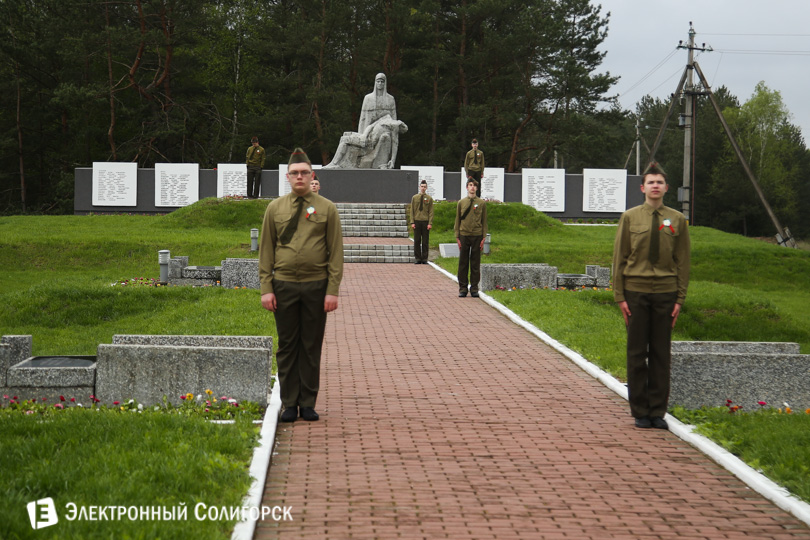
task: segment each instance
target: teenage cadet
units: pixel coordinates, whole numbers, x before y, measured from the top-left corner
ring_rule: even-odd
[[[412,227],[414,230],[414,250],[415,264],[427,264],[428,260],[429,244],[429,232],[432,227],[432,221],[434,213],[433,206],[434,202],[431,196],[426,193],[427,187],[427,182],[423,179],[420,184],[420,192],[412,197],[411,206]]]
[[[483,152],[478,149],[478,143],[477,139],[472,139],[471,146],[471,150],[466,154],[464,166],[468,178],[478,181],[478,186],[476,196],[481,197],[481,186],[482,178],[485,167],[485,160]]]
[[[627,383],[630,408],[636,427],[667,429],[668,425],[663,418],[667,410],[670,389],[671,333],[675,325],[687,292],[690,267],[690,240],[687,220],[683,214],[662,204],[668,188],[666,173],[657,163],[650,163],[642,177],[641,191],[645,194],[645,203],[623,213],[619,222],[614,248],[613,264],[614,274],[614,299],[618,303],[627,327]]]
[[[247,198],[258,198],[260,192],[261,174],[265,161],[265,150],[259,144],[258,138],[254,136],[251,141],[251,145],[247,150],[246,154],[247,176]]]
[[[266,209],[263,223],[259,253],[259,273],[263,308],[274,312],[279,339],[277,362],[283,410],[281,422],[293,422],[300,415],[304,420],[313,421],[319,418],[314,408],[318,394],[321,354],[327,313],[337,310],[339,288],[343,272],[343,248],[341,224],[336,206],[330,201],[311,191],[310,180],[313,173],[310,160],[302,149],[296,148],[289,160],[287,178],[292,188],[292,192],[271,202]]]
[[[454,227],[455,235],[460,252],[457,277],[459,289],[459,297],[466,297],[468,290],[468,267],[469,269],[469,290],[472,297],[479,297],[478,291],[480,278],[480,260],[487,229],[487,212],[485,202],[475,195],[479,184],[473,180],[468,180],[466,185],[468,196],[458,201]]]

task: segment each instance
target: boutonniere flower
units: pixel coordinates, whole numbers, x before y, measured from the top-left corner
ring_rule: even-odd
[[[478,204],[474,204],[473,208],[476,209],[477,209],[479,205]]]
[[[305,217],[307,220],[311,215],[315,215],[316,213],[314,206],[311,206],[307,208],[307,213]]]
[[[671,222],[669,219],[665,219],[661,225],[659,227],[659,231],[663,229],[664,227],[668,227],[674,235],[675,231],[671,224]]]

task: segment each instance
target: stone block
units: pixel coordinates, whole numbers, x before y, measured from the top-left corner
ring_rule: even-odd
[[[180,396],[189,393],[199,395],[210,389],[218,396],[229,396],[239,401],[248,400],[267,405],[270,388],[271,353],[269,349],[187,346],[135,345],[101,344],[98,349],[97,362],[96,395],[101,401],[108,404],[115,400],[123,401],[132,398],[145,405],[161,403],[164,396],[173,404],[181,403]]]
[[[758,401],[763,401],[773,407],[782,407],[785,402],[798,411],[810,407],[810,355],[798,354],[798,344],[772,343],[712,342],[673,342],[672,351],[670,404],[695,409],[704,406],[713,407],[725,405],[727,399],[749,411],[759,409]]]
[[[189,266],[182,269],[182,278],[186,279],[221,280],[221,267],[215,266]]]
[[[8,370],[13,366],[32,356],[32,335],[5,335],[0,338],[0,387],[6,386]]]
[[[457,243],[443,243],[439,244],[440,256],[443,257],[460,257],[460,251]]]
[[[800,347],[798,343],[784,342],[749,342],[727,341],[672,341],[671,348],[672,353],[727,353],[750,354],[800,354]]]
[[[246,348],[265,349],[272,352],[273,348],[273,338],[269,336],[237,336],[215,335],[127,335],[121,335],[115,334],[112,339],[112,343],[118,345],[148,345],[171,346],[215,347],[234,348]]]
[[[260,289],[259,272],[259,263],[258,259],[229,258],[221,262],[222,266],[221,285],[226,288],[245,287],[258,290]]]
[[[530,289],[539,288],[554,287],[556,283],[557,268],[543,263],[526,263],[522,264],[482,264],[480,288],[484,291],[492,290],[501,287],[508,289],[513,287]]]
[[[60,402],[60,395],[68,399],[74,397],[81,402],[87,401],[90,395],[94,394],[95,372],[95,357],[89,356],[68,356],[66,357],[29,357],[11,367],[8,371],[8,386],[3,392],[18,396],[20,400],[35,399],[39,400],[45,398],[52,403]]]
[[[564,287],[568,289],[586,287],[596,287],[596,278],[585,274],[558,274],[556,278],[556,287]]]
[[[598,265],[586,265],[586,275],[596,278],[596,286],[602,288],[606,288],[610,286],[610,268],[606,267],[602,267]]]
[[[176,256],[169,260],[169,268],[168,277],[170,281],[174,278],[181,278],[183,268],[187,267],[189,258],[188,256]]]

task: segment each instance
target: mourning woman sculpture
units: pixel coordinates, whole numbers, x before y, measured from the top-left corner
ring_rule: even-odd
[[[399,134],[407,131],[407,125],[397,120],[395,100],[386,90],[387,84],[385,75],[379,72],[375,79],[375,90],[364,97],[358,128],[358,132],[345,132],[341,139],[332,161],[323,168],[363,168],[390,169],[394,168],[398,147]]]

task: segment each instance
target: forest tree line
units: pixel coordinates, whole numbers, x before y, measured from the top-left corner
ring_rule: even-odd
[[[143,168],[158,162],[189,162],[208,169],[222,162],[242,162],[251,137],[257,135],[268,153],[267,167],[286,161],[293,147],[303,146],[315,163],[329,163],[343,132],[356,130],[363,96],[372,91],[375,73],[385,73],[401,119],[410,129],[401,138],[397,162],[459,168],[473,136],[479,140],[490,165],[517,172],[523,167],[606,168],[623,168],[636,135],[636,120],[643,117],[642,137],[651,146],[669,103],[644,97],[632,111],[620,110],[611,91],[618,78],[600,68],[610,17],[589,0],[241,0],[194,2],[187,0],[3,0],[0,4],[0,86],[0,212],[72,213],[74,169],[100,161],[136,162]],[[798,218],[810,214],[810,158],[800,131],[791,124],[778,92],[761,84],[745,104],[722,87],[714,90],[778,217],[798,235],[810,235],[810,226]],[[773,235],[771,224],[734,155],[709,104],[698,99],[694,223],[749,235]],[[670,175],[671,206],[682,176],[683,132],[671,123],[657,156]],[[634,172],[634,157],[627,165]]]

